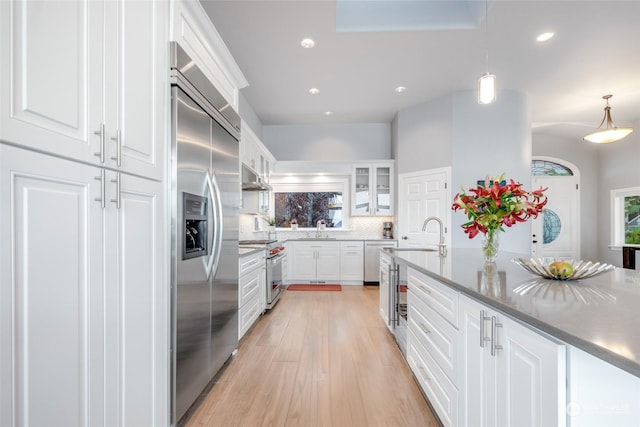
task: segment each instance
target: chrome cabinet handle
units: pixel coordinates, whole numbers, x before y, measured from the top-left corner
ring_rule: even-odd
[[[491,318],[487,316],[484,310],[481,310],[479,319],[480,325],[479,324],[480,332],[480,348],[484,348],[486,340],[490,342],[491,338],[487,337],[485,337],[485,333],[484,326],[485,321],[490,320]]]
[[[116,163],[119,168],[121,165],[121,153],[122,149],[121,138],[121,131],[117,129],[116,136],[111,138],[111,140],[116,142],[116,157],[111,157],[112,160],[116,160]]]
[[[497,344],[497,328],[502,327],[503,327],[503,324],[499,323],[497,323],[497,319],[496,316],[492,316],[491,321],[492,332],[491,333],[491,355],[494,356],[496,355],[496,350],[502,350],[503,346]]]
[[[116,205],[116,209],[120,209],[121,205],[121,176],[120,172],[118,172],[115,180],[111,180],[111,182],[116,184],[116,198],[111,200],[112,203],[113,201]]]
[[[100,185],[101,189],[100,190],[100,198],[94,198],[95,201],[97,201],[101,202],[101,207],[103,210],[106,206],[106,190],[105,183],[106,173],[105,169],[101,169],[101,172],[100,176],[98,176],[94,177],[95,180],[99,180],[101,182]]]
[[[94,131],[93,134],[95,135],[99,135],[100,137],[100,151],[96,153],[94,153],[94,155],[100,158],[100,163],[104,165],[105,159],[104,160],[105,150],[105,127],[104,123],[101,123],[98,131]]]
[[[422,331],[426,334],[430,334],[431,332],[432,331],[428,329],[426,325],[425,326],[422,322],[418,322],[418,325]]]

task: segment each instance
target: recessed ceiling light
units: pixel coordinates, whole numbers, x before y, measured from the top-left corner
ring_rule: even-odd
[[[554,33],[552,32],[543,32],[545,33],[541,33],[536,39],[537,42],[544,42],[549,40],[554,37]]]
[[[331,111],[328,111],[324,112],[324,114],[325,116],[329,116],[333,115],[333,112]]]
[[[301,41],[301,46],[306,49],[313,48],[315,45],[315,41],[309,38],[306,38]]]
[[[401,93],[405,91],[406,91],[407,88],[403,86],[399,86],[395,88],[395,90],[397,93]]]
[[[311,88],[310,90],[309,88],[309,93],[313,95],[315,95],[319,93],[319,89],[315,88]]]

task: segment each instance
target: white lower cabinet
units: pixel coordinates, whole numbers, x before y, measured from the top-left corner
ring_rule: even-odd
[[[289,253],[292,263],[292,282],[336,282],[340,281],[340,242],[314,242],[296,241],[291,244],[291,250]]]
[[[459,425],[477,427],[510,426],[527,427],[566,426],[566,350],[565,345],[541,334],[476,301],[460,295],[460,325],[459,378],[460,400]]]
[[[169,393],[169,294],[165,270],[167,263],[162,183],[0,144],[0,325],[0,426],[40,425],[84,426],[89,425],[168,425]]]
[[[265,250],[239,257],[239,311],[238,334],[239,340],[245,334],[258,318],[265,308],[266,304],[266,283]]]
[[[345,241],[340,243],[340,282],[352,282],[355,284],[362,284],[364,279],[364,245],[363,241]]]
[[[458,292],[411,268],[407,269],[408,299],[408,319],[407,356],[408,362],[419,383],[444,426],[458,426],[458,414],[459,394],[457,382],[458,366],[458,331],[457,327],[458,299]]]

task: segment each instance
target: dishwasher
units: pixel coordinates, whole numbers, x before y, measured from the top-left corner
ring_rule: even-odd
[[[381,248],[390,247],[395,248],[399,245],[396,240],[372,240],[366,241],[365,239],[364,278],[364,283],[371,285],[379,285],[379,254]]]

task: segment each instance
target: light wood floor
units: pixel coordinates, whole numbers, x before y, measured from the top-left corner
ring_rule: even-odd
[[[335,426],[434,426],[438,425],[412,377],[392,336],[386,328],[378,312],[378,287],[343,286],[342,292],[318,291],[285,291],[280,301],[272,311],[262,316],[241,342],[237,354],[217,383],[188,422],[186,426]]]

